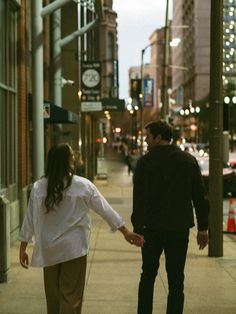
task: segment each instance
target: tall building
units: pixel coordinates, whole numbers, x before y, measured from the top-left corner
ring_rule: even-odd
[[[35,167],[35,131],[40,131],[40,144],[39,154],[41,158],[40,167],[44,169],[44,160],[49,147],[53,144],[64,141],[69,142],[75,150],[81,145],[83,156],[86,161],[86,176],[93,180],[97,170],[96,160],[97,154],[96,137],[99,132],[101,120],[105,119],[103,110],[95,113],[85,113],[81,114],[78,93],[81,88],[80,75],[81,65],[80,61],[99,61],[104,67],[102,74],[101,97],[114,99],[118,97],[117,45],[116,14],[112,9],[112,1],[104,1],[104,7],[101,0],[76,2],[72,1],[61,8],[55,11],[51,12],[50,0],[29,1],[25,0],[1,0],[0,5],[0,124],[0,205],[1,209],[0,222],[0,240],[6,239],[5,248],[17,239],[23,216],[26,209],[30,189],[33,180],[38,178],[34,177]],[[34,30],[36,10],[42,22],[41,36]],[[39,49],[40,53],[40,77],[36,77],[34,58],[39,56]],[[0,244],[0,264],[1,258],[5,258],[1,241]],[[42,128],[37,128],[35,122],[38,118],[42,124]],[[0,281],[5,274],[1,266],[0,273]],[[93,29],[86,26],[96,21]],[[47,13],[44,17],[41,14],[45,8]],[[34,101],[40,98],[39,107]],[[104,8],[104,18],[102,21],[102,12]],[[40,3],[43,9],[35,5]],[[36,109],[40,108],[40,115]],[[78,34],[80,38],[78,43]]]
[[[165,28],[163,27],[152,32],[149,38],[149,44],[143,49],[144,60],[146,60],[149,53],[150,57],[150,61],[143,64],[143,80],[153,80],[152,95],[152,104],[147,106],[144,99],[144,112],[143,110],[144,119],[144,124],[150,120],[160,118],[160,114],[162,106],[161,99],[161,95],[163,88],[163,75],[164,53],[164,33]],[[132,79],[141,79],[141,70],[140,66],[133,66],[129,68],[129,78],[130,84]],[[167,88],[171,91],[172,79],[171,81],[172,70],[170,66],[168,70],[167,84]],[[169,66],[171,63],[171,57],[173,51],[169,50]],[[144,86],[144,98],[146,97],[146,89]],[[130,85],[130,96],[131,94],[131,83]],[[169,108],[170,106],[170,96],[169,98]],[[138,125],[139,128],[139,122]]]
[[[172,28],[173,38],[179,38],[179,45],[172,50],[172,59],[173,63],[172,82],[173,95],[177,106],[187,110],[182,112],[184,116],[178,121],[181,125],[183,136],[192,141],[207,141],[207,133],[206,124],[202,119],[207,119],[210,75],[210,0],[203,1],[189,0],[173,0],[173,17]]]
[[[231,150],[236,142],[236,96],[236,37],[235,33],[236,27],[236,0],[224,0],[224,10],[223,33],[223,79],[224,97],[227,97],[229,103],[225,105],[227,110],[224,111],[225,115],[224,120],[224,128],[229,131],[231,148]]]
[[[173,83],[173,91],[175,94],[176,100],[182,107],[188,107],[190,103],[195,104],[207,97],[209,93],[210,52],[210,0],[203,1],[189,0],[173,0],[173,19],[172,26],[173,38],[178,37],[180,40],[180,44],[172,51],[173,69],[172,75]]]

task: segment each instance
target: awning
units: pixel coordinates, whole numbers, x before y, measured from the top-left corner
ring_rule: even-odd
[[[50,103],[44,103],[44,121],[47,122],[57,124],[63,124],[70,123],[68,124],[78,123],[79,120],[77,115],[74,113],[63,108]]]
[[[44,101],[44,106],[43,110],[44,120],[46,123],[57,124],[74,124],[78,123],[79,119],[78,115],[61,107],[57,106],[54,104],[47,101]],[[29,105],[28,109],[29,115],[29,120],[32,121],[32,95],[29,95]]]

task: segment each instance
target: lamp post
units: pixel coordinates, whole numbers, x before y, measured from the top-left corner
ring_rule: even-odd
[[[223,0],[211,0],[211,41],[210,64],[210,148],[209,171],[209,195],[210,207],[211,209],[209,213],[209,228],[211,232],[211,236],[209,242],[209,256],[214,257],[218,257],[223,256],[223,224],[222,213],[223,209],[222,206],[223,202],[222,197],[223,192],[222,177],[223,159],[222,142],[223,118],[222,120],[223,112],[223,93],[222,78],[223,34]]]
[[[143,117],[144,101],[144,55],[147,49],[148,48],[154,45],[164,44],[163,43],[163,41],[157,41],[153,42],[144,47],[141,51],[141,65],[140,69],[141,85],[141,95],[139,95],[140,103],[140,122],[141,136],[141,140],[140,153],[142,157],[143,151],[143,133],[144,121]],[[157,66],[159,66],[158,64]],[[169,45],[169,42],[168,43]]]
[[[161,95],[162,101],[162,117],[167,120],[168,120],[169,113],[168,94],[167,92],[168,88],[168,72],[169,52],[169,0],[166,0],[166,13],[165,24],[164,43],[164,53],[163,72],[163,78],[162,76],[163,82],[162,91]]]
[[[131,128],[131,135],[132,145],[132,149],[136,149],[137,147],[137,112],[139,109],[138,103],[130,97],[128,100],[127,109],[131,115],[132,119]]]
[[[188,123],[189,134],[191,138],[191,131],[194,132],[194,138],[196,142],[197,143],[199,139],[198,138],[199,126],[198,119],[199,121],[198,116],[201,110],[199,106],[193,107],[190,102],[190,104],[189,107],[183,108],[179,111],[179,113],[183,118],[184,121],[182,123],[182,132],[185,139],[185,130],[184,126],[185,124],[185,120],[187,119],[192,120],[190,119],[194,117],[194,119],[193,123]]]
[[[141,91],[140,114],[140,122],[141,136],[141,140],[140,151],[141,157],[143,154],[143,137],[144,119],[143,115],[144,103],[144,55],[147,48],[153,45],[153,43],[148,45],[143,49],[142,48],[141,55]]]

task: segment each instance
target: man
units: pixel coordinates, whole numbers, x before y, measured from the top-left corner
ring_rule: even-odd
[[[135,232],[144,236],[145,243],[142,249],[142,272],[139,285],[138,306],[138,314],[152,314],[153,292],[155,280],[158,270],[160,257],[163,250],[165,254],[169,291],[167,303],[167,314],[179,314],[183,313],[184,299],[184,269],[188,246],[189,228],[194,227],[194,221],[193,206],[195,209],[198,230],[197,237],[198,249],[203,249],[208,243],[208,212],[209,206],[205,196],[201,173],[197,161],[193,156],[174,145],[170,144],[172,137],[172,129],[166,122],[160,121],[149,123],[146,127],[146,140],[149,152],[140,158],[135,169],[134,179],[133,202],[133,211],[131,219]]]

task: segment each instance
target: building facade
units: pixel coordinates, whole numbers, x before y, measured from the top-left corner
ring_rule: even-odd
[[[86,162],[84,175],[93,180],[97,170],[96,159],[97,153],[96,138],[99,131],[100,120],[105,118],[103,111],[96,113],[81,113],[78,92],[80,88],[80,60],[98,60],[104,64],[101,97],[118,96],[118,77],[114,75],[118,63],[117,46],[116,14],[112,9],[112,1],[105,1],[103,8],[101,0],[92,2],[76,4],[73,0],[60,9],[45,15],[42,19],[43,29],[39,40],[43,51],[42,58],[42,86],[43,102],[40,106],[43,116],[37,117],[43,120],[42,134],[44,146],[39,148],[44,160],[48,150],[52,144],[63,142],[69,142],[76,151],[80,149]],[[34,18],[33,2],[25,0],[10,0],[8,1],[0,1],[0,26],[1,30],[0,51],[0,191],[1,198],[0,203],[0,235],[1,239],[7,239],[7,243],[12,243],[17,240],[19,231],[26,208],[30,189],[34,176],[34,149],[35,141],[33,135],[36,127],[33,117],[34,113],[34,74],[33,59],[36,53],[32,44],[35,36],[32,25]],[[56,27],[61,33],[60,42],[89,23],[97,20],[96,25],[93,29],[86,29],[81,37],[75,36],[65,44],[59,54],[55,47],[56,38],[55,25],[56,19],[54,13],[60,11],[61,20]],[[0,248],[0,260],[10,253],[2,250],[8,246],[1,243]],[[55,85],[56,78],[61,95],[61,103],[56,96]],[[41,7],[45,8],[50,4],[51,0],[44,0]],[[59,82],[55,74],[58,69],[62,70]],[[64,78],[73,83],[69,86],[62,84]],[[104,8],[104,17],[103,21],[100,15]],[[2,277],[2,269],[0,269],[0,281]],[[2,232],[7,232],[3,236]]]
[[[229,131],[230,145],[232,151],[235,146],[236,140],[236,96],[236,57],[236,39],[235,35],[236,21],[236,0],[224,0],[224,10],[223,33],[223,83],[224,99],[226,99],[224,106],[224,129]]]
[[[183,137],[187,137],[191,141],[206,141],[207,131],[205,122],[200,122],[207,118],[209,104],[208,100],[209,96],[210,68],[210,0],[204,1],[187,0],[187,1],[179,0],[173,1],[173,21],[172,26],[173,38],[179,37],[181,43],[173,49],[172,56],[173,63],[172,82],[173,97],[175,98],[176,104],[179,108],[187,109],[186,113],[179,121],[182,129]],[[204,115],[203,120],[200,116],[200,110]],[[194,109],[198,107],[197,111]]]
[[[149,62],[144,62],[143,67],[143,80],[153,80],[152,95],[152,102],[151,106],[146,106],[144,101],[144,108],[143,112],[144,124],[151,120],[160,118],[162,108],[161,95],[163,88],[163,75],[164,53],[164,41],[165,31],[164,26],[163,28],[157,29],[150,35],[149,40],[149,44],[143,49],[144,60],[148,59],[147,58],[146,54],[151,56]],[[130,85],[129,92],[131,97],[132,92],[131,81],[135,79],[141,79],[141,66],[133,66],[129,68],[129,77]],[[169,66],[168,70],[168,76],[167,81],[168,89],[171,90],[172,81],[171,77],[172,73],[172,68]],[[140,128],[140,123],[139,111],[137,114],[137,127]],[[173,51],[169,50],[169,64],[171,64],[171,57]],[[168,106],[171,107],[171,102],[169,97],[169,102]],[[146,93],[144,90],[144,94]]]

